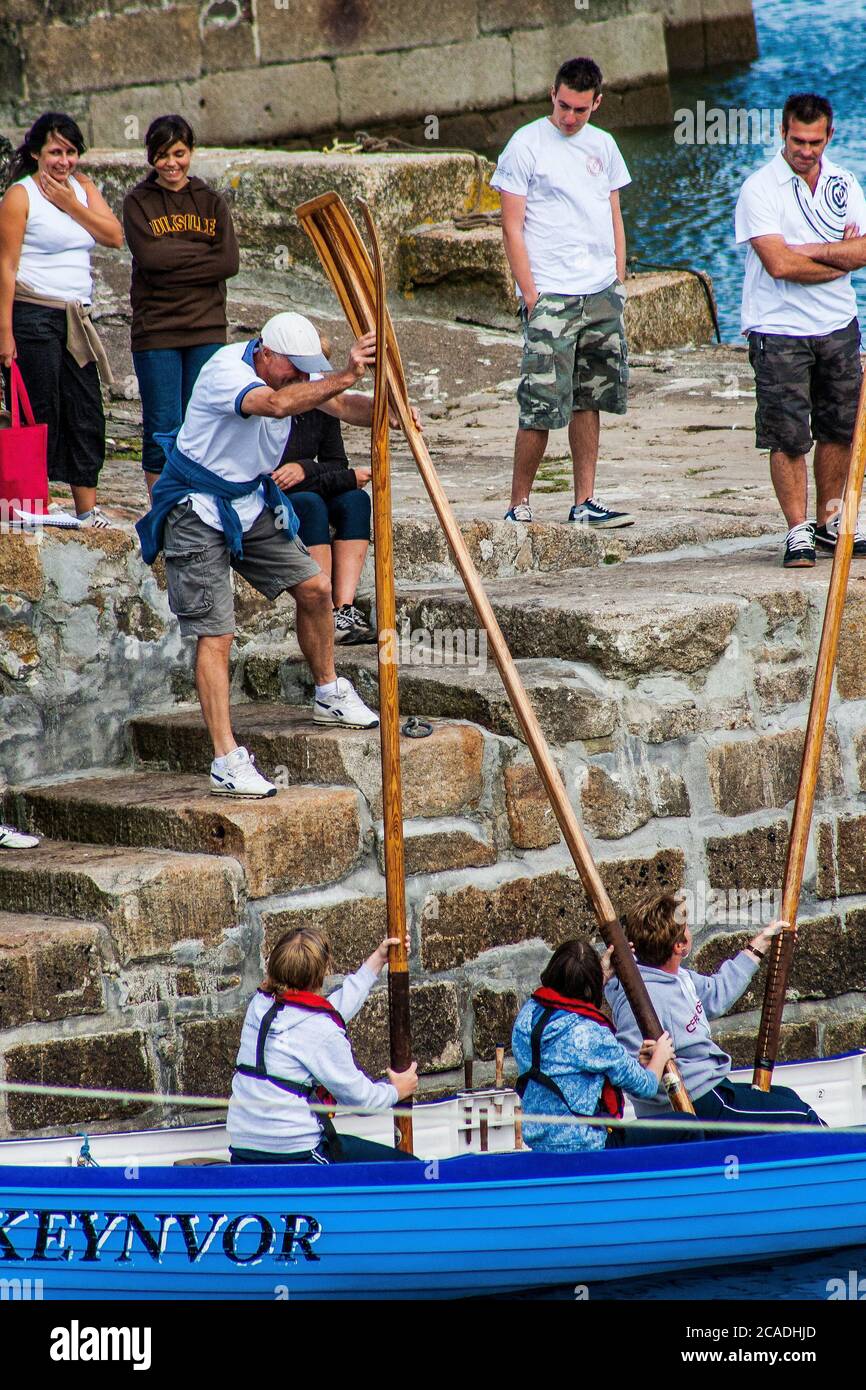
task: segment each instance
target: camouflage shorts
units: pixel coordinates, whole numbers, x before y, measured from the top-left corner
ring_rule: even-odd
[[[521,305],[524,345],[518,392],[520,429],[546,430],[567,427],[574,411],[597,410],[624,415],[626,410],[628,362],[623,325],[624,290],[618,281],[604,291],[586,295],[541,294],[529,317]]]
[[[756,391],[756,448],[780,451],[793,456],[808,453],[814,440],[825,443],[850,443],[853,435],[861,380],[859,323],[855,317],[846,327],[828,334],[805,337],[754,333],[749,334],[749,358],[755,373]]]

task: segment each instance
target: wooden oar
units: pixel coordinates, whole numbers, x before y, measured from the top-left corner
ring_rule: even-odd
[[[570,803],[539,724],[430,457],[426,443],[412,415],[399,349],[389,313],[385,312],[386,360],[391,407],[401,424],[468,595],[488,639],[490,649],[585,890],[595,911],[602,937],[612,949],[616,969],[644,1037],[659,1038],[661,1026],[618,919]],[[299,222],[312,241],[356,337],[373,329],[376,321],[376,289],[371,261],[355,224],[338,194],[330,192],[295,208]],[[695,1113],[677,1065],[671,1061],[665,1071],[665,1082],[673,1108],[683,1113]],[[376,362],[383,356],[379,339]]]
[[[384,850],[388,935],[401,943],[390,948],[388,973],[390,1058],[393,1071],[406,1071],[412,1062],[407,943],[399,713],[398,667],[396,657],[396,604],[395,600],[389,435],[389,405],[385,353],[376,353],[371,443],[376,607],[378,638],[378,672],[383,801]],[[378,344],[386,342],[386,307],[384,269],[376,230],[366,202],[360,202],[372,244],[375,273],[375,325]],[[401,1151],[413,1153],[412,1118],[406,1114],[395,1118]]]
[[[797,917],[818,775],[834,672],[866,463],[866,377],[861,390],[842,507],[838,538],[834,553],[805,738],[798,788],[794,808],[784,874],[781,919],[789,925],[770,945],[766,986],[757,1041],[752,1085],[756,1089],[769,1092],[778,1049],[787,986],[795,945]]]

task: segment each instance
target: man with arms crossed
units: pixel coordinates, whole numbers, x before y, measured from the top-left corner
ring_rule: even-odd
[[[169,603],[184,636],[197,637],[195,676],[202,711],[215,749],[210,778],[213,793],[257,798],[275,795],[278,789],[258,772],[248,751],[236,744],[230,720],[229,659],[235,628],[230,569],[234,568],[270,600],[288,589],[296,603],[298,642],[315,678],[314,722],[373,729],[379,722],[346,679],[338,679],[334,666],[334,631],[329,581],[297,537],[298,517],[280,487],[288,481],[293,465],[279,465],[295,415],[317,407],[347,423],[370,425],[372,399],[349,391],[375,359],[375,334],[369,333],[355,342],[344,370],[332,371],[312,322],[301,315],[287,312],[271,317],[256,340],[222,347],[201,369],[181,427],[174,435],[155,436],[166,452],[166,466],[153,489],[152,510],[138,525],[145,562],[152,563],[160,549],[165,550]]]
[[[745,180],[735,210],[736,243],[747,243],[741,322],[756,380],[756,446],[770,451],[771,480],[789,528],[782,563],[787,568],[814,566],[816,546],[834,551],[861,381],[859,323],[850,272],[866,264],[866,200],[855,176],[826,158],[825,150],[834,133],[831,104],[822,96],[806,93],[789,95],[782,112],[783,147],[772,160]],[[815,439],[816,522],[807,521],[807,455]],[[866,537],[857,529],[853,554],[866,556]]]
[[[490,184],[501,193],[504,248],[517,284],[524,343],[518,399],[520,413],[515,447],[511,502],[506,521],[531,522],[529,495],[552,429],[568,427],[574,474],[575,501],[567,520],[595,527],[611,528],[632,524],[631,516],[605,507],[593,499],[599,442],[599,411],[625,414],[628,370],[623,322],[625,263],[625,238],[618,193],[631,179],[613,138],[588,122],[601,101],[602,72],[591,59],[577,57],[562,64],[551,89],[552,113],[519,129],[503,151]]]

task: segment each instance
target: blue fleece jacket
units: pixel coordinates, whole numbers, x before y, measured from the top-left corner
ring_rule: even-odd
[[[182,453],[176,445],[177,429],[168,434],[158,434],[153,437],[163,448],[167,462],[153,489],[151,510],[136,524],[145,563],[152,564],[163,547],[163,536],[166,518],[174,507],[192,492],[204,493],[217,498],[217,507],[229,550],[234,558],[243,556],[243,531],[240,519],[230,500],[246,496],[263,488],[265,504],[283,518],[281,527],[288,540],[295,539],[300,523],[289,498],[280,490],[269,474],[262,474],[249,482],[233,483],[220,477]]]
[[[541,1070],[559,1085],[572,1111],[593,1116],[597,1114],[605,1075],[613,1083],[635,1096],[651,1096],[658,1087],[657,1077],[631,1058],[608,1028],[576,1014],[557,1010],[545,1028],[541,1048]],[[526,1119],[523,1126],[523,1135],[528,1146],[534,1150],[567,1152],[596,1150],[605,1148],[607,1132],[604,1128],[574,1124],[564,1125],[534,1124]],[[543,1006],[529,999],[516,1018],[512,1038],[512,1049],[520,1074],[531,1067],[531,1032]],[[554,1094],[531,1080],[522,1099],[526,1113],[569,1116],[570,1112]]]
[[[759,967],[759,962],[742,951],[737,956],[724,962],[715,975],[707,976],[682,968],[675,974],[642,964],[638,967],[662,1026],[672,1037],[677,1059],[687,1090],[693,1099],[700,1098],[727,1076],[731,1068],[731,1058],[713,1041],[708,1020],[721,1016],[744,992]],[[612,1010],[618,1039],[633,1057],[637,1055],[643,1039],[620,981],[615,977],[606,987],[605,993]],[[652,1098],[635,1103],[636,1114],[646,1116],[671,1107],[664,1089]]]

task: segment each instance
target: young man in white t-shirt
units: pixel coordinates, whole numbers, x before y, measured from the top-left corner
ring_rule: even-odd
[[[770,450],[771,479],[789,528],[782,563],[785,568],[813,567],[816,546],[831,551],[835,548],[861,381],[859,322],[850,272],[866,264],[866,199],[855,175],[826,159],[825,150],[833,134],[831,104],[813,92],[790,95],[784,106],[781,129],[784,145],[774,158],[744,181],[735,213],[736,242],[747,246],[741,322],[756,380],[756,447]],[[815,439],[816,522],[807,521],[807,455]],[[854,541],[854,555],[866,556],[866,537],[858,531]]]
[[[568,427],[574,474],[574,503],[567,520],[594,527],[611,528],[632,524],[632,517],[599,504],[593,497],[599,442],[599,411],[625,414],[628,371],[623,321],[625,264],[625,238],[618,193],[631,179],[613,138],[588,122],[601,101],[602,72],[590,58],[574,58],[561,65],[551,90],[552,113],[517,130],[500,157],[491,184],[501,194],[504,247],[516,282],[525,342],[517,395],[520,414],[515,447],[511,502],[506,521],[531,522],[529,495],[552,429]]]

